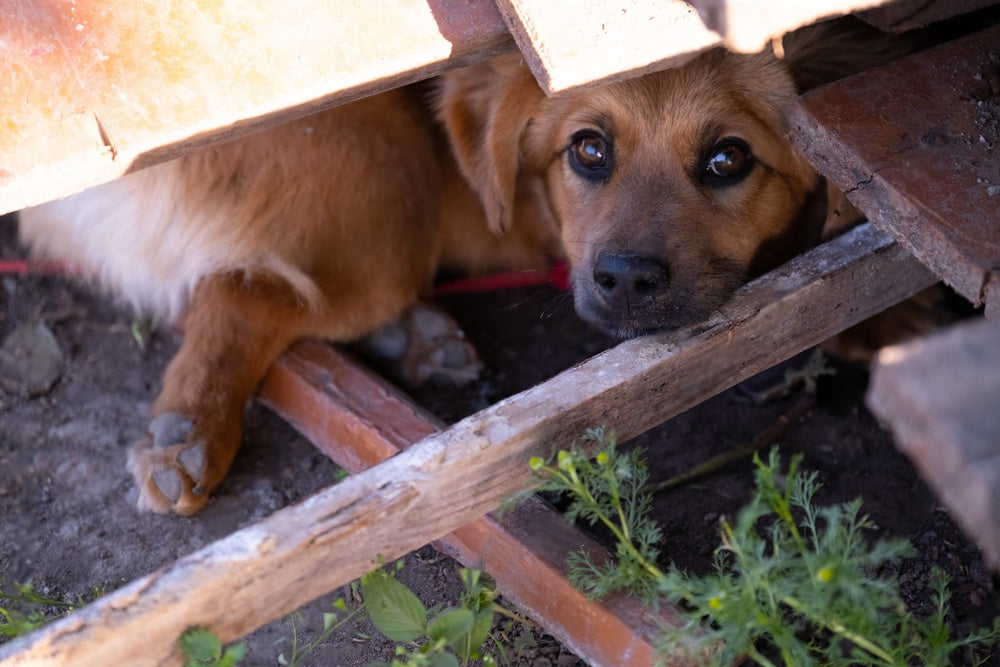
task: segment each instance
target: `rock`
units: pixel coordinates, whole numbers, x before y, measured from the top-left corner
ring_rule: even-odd
[[[18,325],[6,338],[0,346],[0,382],[8,390],[28,398],[32,398],[47,393],[61,377],[64,367],[64,358],[57,340],[49,328],[42,321],[30,321]]]

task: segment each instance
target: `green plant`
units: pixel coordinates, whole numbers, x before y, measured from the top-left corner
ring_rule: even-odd
[[[224,647],[218,637],[209,630],[202,628],[191,628],[182,634],[178,641],[181,650],[185,658],[185,667],[235,667],[245,656],[246,648],[244,642],[236,642]]]
[[[277,660],[278,664],[288,667],[300,667],[307,656],[328,639],[337,630],[364,610],[363,606],[356,606],[353,610],[349,609],[344,598],[339,596],[332,604],[332,611],[323,613],[323,631],[311,642],[300,648],[298,634],[298,624],[301,620],[301,614],[296,611],[288,616],[291,632],[289,657],[285,656],[283,652],[279,654]],[[352,584],[352,589],[356,588],[356,582]]]
[[[81,597],[74,602],[53,599],[36,593],[33,584],[30,580],[23,583],[11,582],[0,579],[0,642],[27,634],[66,614],[88,603]],[[94,586],[91,599],[95,599],[103,593],[101,588]]]
[[[656,531],[648,526],[649,497],[634,491],[633,480],[644,478],[644,466],[636,454],[617,454],[613,437],[606,438],[600,430],[586,434],[601,445],[593,462],[579,446],[558,453],[555,468],[536,458],[529,462],[547,489],[570,493],[572,516],[600,522],[609,527],[616,540],[617,563],[597,567],[585,556],[577,556],[569,563],[572,578],[589,594],[600,595],[622,587],[650,599],[658,595],[684,605],[688,623],[682,627],[665,629],[662,650],[671,654],[683,653],[714,665],[730,665],[744,655],[760,665],[949,665],[957,650],[1000,642],[1000,618],[993,627],[955,640],[945,619],[948,603],[947,578],[937,572],[931,587],[936,613],[921,619],[907,612],[893,575],[875,576],[882,564],[910,555],[912,549],[902,540],[882,540],[870,545],[863,532],[870,524],[860,511],[861,501],[819,508],[812,501],[818,486],[815,473],[801,474],[796,457],[783,476],[775,449],[766,464],[755,454],[756,490],[752,501],[740,511],[735,523],[721,522],[722,543],[716,554],[715,573],[702,577],[690,576],[671,566],[661,570],[657,565]]]
[[[412,591],[384,569],[376,569],[361,578],[361,589],[368,615],[378,631],[397,644],[397,656],[390,664],[394,667],[405,665],[417,667],[448,667],[468,664],[470,659],[482,659],[485,665],[496,664],[493,658],[480,652],[480,648],[489,637],[493,624],[494,612],[500,609],[494,602],[496,591],[479,570],[459,569],[464,588],[459,605],[441,610],[436,608],[428,610]]]

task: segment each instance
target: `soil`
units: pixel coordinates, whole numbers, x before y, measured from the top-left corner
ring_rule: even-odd
[[[130,313],[59,276],[0,275],[0,341],[25,321],[42,321],[54,335],[62,358],[61,371],[52,387],[30,394],[6,377],[0,388],[0,582],[33,582],[38,593],[61,599],[89,598],[94,588],[111,591],[335,481],[338,468],[277,417],[258,405],[248,407],[244,444],[232,470],[210,505],[194,518],[140,514],[134,508],[136,492],[124,465],[126,446],[140,435],[163,368],[179,344],[175,331],[154,331],[143,349],[133,339]],[[780,438],[785,458],[801,451],[805,467],[819,472],[821,503],[845,501],[860,496],[874,524],[873,536],[906,536],[918,553],[897,566],[905,599],[916,613],[929,611],[925,587],[932,566],[944,569],[953,580],[952,618],[961,632],[988,624],[1000,608],[996,582],[975,546],[968,541],[864,406],[865,371],[840,364],[836,375],[820,379],[815,406]],[[422,387],[411,394],[447,422],[455,420],[543,380],[613,344],[576,319],[569,296],[548,286],[447,297],[440,302],[456,316],[486,365],[481,379],[463,387]],[[628,444],[645,447],[654,481],[689,469],[718,453],[745,445],[802,399],[800,393],[758,404],[749,399],[749,384],[718,395]],[[656,514],[667,536],[662,551],[687,571],[709,570],[720,516],[736,512],[749,498],[753,466],[743,460],[656,497]],[[406,557],[400,576],[427,605],[455,603],[461,590],[454,561],[426,546]],[[365,623],[350,623],[312,654],[306,665],[360,665],[392,658],[392,646]],[[282,618],[248,636],[248,665],[273,665],[289,647],[291,622]],[[535,644],[520,651],[511,664],[571,667],[584,664],[540,629],[534,629]],[[322,614],[336,597],[352,595],[347,585],[300,610],[299,639],[308,642],[321,628]],[[12,221],[0,219],[0,260],[24,256],[14,239]],[[988,664],[1000,664],[999,651]]]

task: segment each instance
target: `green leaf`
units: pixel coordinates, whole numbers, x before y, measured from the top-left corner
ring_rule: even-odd
[[[459,667],[459,663],[457,659],[453,654],[444,652],[436,652],[428,655],[427,658],[427,663],[428,667]]]
[[[481,609],[475,616],[475,621],[473,627],[467,636],[467,641],[460,645],[453,645],[453,648],[458,655],[464,659],[471,659],[487,639],[493,626],[494,609],[494,605],[491,603]]]
[[[217,661],[222,654],[222,645],[220,640],[209,630],[198,628],[193,628],[182,634],[179,640],[180,649],[188,659],[192,661],[206,663]]]
[[[376,570],[362,577],[361,586],[367,612],[376,628],[390,640],[401,642],[411,641],[427,633],[427,612],[420,600],[404,585],[381,570]]]
[[[475,622],[475,615],[469,609],[455,608],[443,612],[432,620],[428,627],[428,636],[435,641],[442,641],[446,644],[453,647],[462,640],[467,638],[468,633],[473,629]]]

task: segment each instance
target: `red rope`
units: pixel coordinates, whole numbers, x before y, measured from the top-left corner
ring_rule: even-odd
[[[551,284],[560,289],[569,289],[569,271],[565,263],[559,262],[546,269],[536,269],[498,273],[479,277],[460,279],[444,283],[435,287],[434,295],[447,295],[468,293],[506,288],[514,288],[547,284]]]
[[[565,263],[559,262],[546,269],[537,269],[506,272],[471,278],[460,279],[447,282],[437,286],[434,291],[435,295],[450,295],[509,288],[523,287],[546,284],[551,284],[560,289],[568,289],[569,285],[568,281],[569,271]],[[67,273],[67,267],[57,263],[35,263],[24,260],[0,260],[0,275],[13,274],[24,276],[31,275],[46,275]]]

